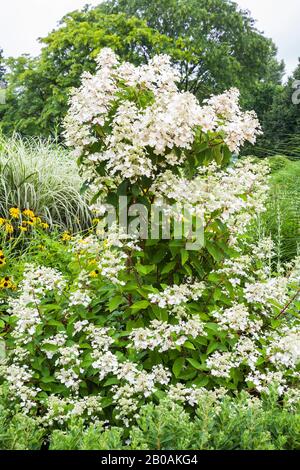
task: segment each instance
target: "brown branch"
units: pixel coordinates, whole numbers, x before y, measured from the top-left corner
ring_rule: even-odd
[[[284,314],[289,307],[298,296],[300,293],[300,287],[295,294],[285,306],[275,318],[276,319],[277,319],[283,314]]]

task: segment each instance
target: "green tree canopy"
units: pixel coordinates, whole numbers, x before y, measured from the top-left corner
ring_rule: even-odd
[[[247,105],[255,103],[258,83],[279,83],[282,77],[283,67],[276,59],[277,50],[272,40],[267,38],[255,28],[255,21],[251,18],[250,13],[239,9],[236,3],[229,0],[150,0],[108,0],[98,7],[103,11],[109,13],[123,12],[146,20],[148,25],[169,37],[181,40],[190,53],[181,58],[180,67],[182,74],[182,84],[186,90],[190,90],[201,98],[233,86],[240,88],[243,98]]]
[[[256,30],[249,14],[238,10],[237,5],[226,0],[154,0],[150,2],[143,0],[112,0],[95,8],[88,8],[68,14],[61,21],[59,27],[42,40],[43,47],[40,57],[34,59],[24,56],[9,61],[10,74],[7,95],[7,103],[1,124],[4,131],[8,133],[15,129],[24,134],[34,134],[47,135],[61,132],[61,121],[67,109],[67,100],[71,88],[79,86],[81,74],[86,70],[93,72],[95,68],[95,58],[101,48],[108,46],[115,50],[121,58],[136,63],[145,62],[156,53],[168,53],[181,74],[181,88],[195,93],[200,100],[235,85],[241,89],[243,105],[264,110],[271,104],[274,86],[279,86],[281,75],[281,66],[276,60],[276,49],[273,43]]]
[[[123,58],[134,63],[142,63],[157,52],[168,51],[173,43],[169,38],[149,28],[144,21],[133,18],[128,18],[123,14],[117,14],[107,15],[96,9],[86,9],[81,12],[77,11],[67,15],[63,18],[59,27],[42,40],[43,47],[40,57],[33,59],[25,55],[15,59],[10,59],[8,64],[10,71],[6,110],[1,124],[5,132],[16,130],[22,133],[31,135],[38,134],[46,136],[50,134],[61,132],[61,121],[67,109],[67,102],[71,88],[79,86],[83,71],[94,71],[96,63],[94,59],[103,47],[111,47]]]
[[[264,121],[265,134],[261,144],[263,153],[267,149],[274,154],[284,154],[293,157],[300,158],[300,59],[297,68],[284,86],[280,88],[274,99],[271,109],[266,113]]]

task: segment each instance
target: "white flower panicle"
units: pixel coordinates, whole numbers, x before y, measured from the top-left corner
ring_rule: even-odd
[[[211,372],[212,375],[218,377],[230,378],[232,369],[238,368],[242,364],[248,365],[253,371],[260,355],[257,345],[254,340],[245,336],[241,336],[237,343],[234,346],[233,350],[224,352],[216,351],[208,357],[206,363]]]
[[[182,151],[191,149],[198,129],[203,133],[214,132],[223,137],[230,150],[236,153],[246,141],[254,143],[257,136],[261,134],[261,128],[254,112],[242,112],[239,106],[239,91],[233,88],[222,95],[211,97],[202,107],[194,95],[188,92],[181,92],[176,85],[179,80],[178,71],[172,66],[170,58],[165,55],[154,56],[147,65],[135,66],[126,62],[121,64],[115,53],[107,48],[103,48],[96,61],[98,66],[95,76],[85,72],[80,88],[74,90],[70,100],[70,109],[65,121],[65,136],[67,145],[75,148],[74,155],[84,157],[84,164],[92,179],[101,182],[95,169],[99,163],[105,162],[108,179],[118,176],[133,181],[145,176],[152,179],[160,168],[164,168],[167,162],[172,166],[181,163],[182,159],[171,157],[165,160],[164,156],[170,154],[174,148]],[[142,106],[138,101],[128,100],[124,91],[124,85],[136,89],[137,95],[147,92],[151,97],[147,106]],[[108,121],[113,129],[107,136],[102,128]],[[100,150],[91,152],[91,145],[97,142],[101,143]],[[116,109],[112,118],[111,109]],[[163,158],[153,158],[152,154]]]
[[[252,283],[246,283],[244,291],[244,295],[246,300],[249,304],[258,304],[257,308],[260,308],[260,304],[267,308],[271,308],[274,306],[274,302],[284,305],[288,299],[288,292],[287,288],[289,281],[288,277],[281,277],[274,277],[264,281],[265,280]]]
[[[244,234],[254,217],[265,210],[265,203],[269,193],[268,180],[269,168],[267,164],[257,164],[250,158],[245,158],[233,167],[223,170],[216,164],[212,163],[206,167],[198,167],[198,175],[191,180],[184,177],[174,175],[169,169],[159,176],[151,186],[151,191],[156,196],[156,205],[161,205],[162,211],[165,215],[172,216],[177,220],[182,218],[182,210],[191,215],[197,216],[205,229],[210,222],[213,214],[217,213],[220,220],[225,224],[231,234],[231,244],[234,245],[237,239]]]
[[[64,289],[66,282],[61,273],[54,269],[27,264],[25,267],[23,280],[20,284],[19,289],[20,295],[16,298],[11,298],[9,302],[9,312],[17,317],[17,323],[14,332],[14,336],[20,343],[23,341],[28,343],[35,333],[37,327],[42,321],[39,310],[39,306],[41,299],[47,292],[56,290],[59,294]]]
[[[275,334],[275,337],[271,338],[271,343],[268,347],[267,351],[270,356],[270,361],[275,364],[286,368],[296,369],[296,368],[300,362],[300,326],[295,326],[291,328],[285,328],[279,333]]]
[[[194,317],[186,321],[181,320],[178,324],[170,324],[157,320],[150,321],[150,326],[147,328],[136,328],[129,336],[132,342],[128,347],[132,347],[137,350],[143,350],[147,349],[154,350],[156,347],[159,352],[163,352],[177,347],[182,345],[187,341],[189,337],[195,338],[199,336],[205,336],[204,326],[202,322]]]
[[[99,275],[116,285],[124,285],[124,281],[120,280],[120,276],[126,268],[126,263],[128,259],[128,255],[125,251],[132,250],[139,251],[140,247],[138,245],[136,236],[124,233],[123,229],[115,224],[113,224],[108,231],[99,233],[99,236],[94,235],[90,235],[85,238],[75,237],[72,243],[71,251],[81,256],[86,257],[93,255],[95,263],[95,270],[97,270]],[[82,286],[78,285],[80,292],[77,290],[72,294],[70,306],[75,305],[81,305],[88,306],[92,299],[83,291],[83,287],[88,286],[88,280],[82,279],[85,281]],[[88,279],[88,273],[86,275]]]
[[[216,403],[220,400],[226,395],[227,391],[223,388],[212,390],[208,390],[202,387],[198,388],[194,386],[190,387],[185,387],[182,383],[178,383],[175,385],[170,385],[168,392],[168,396],[172,401],[182,403],[187,403],[191,406],[197,406],[202,398],[209,404]]]
[[[202,282],[193,282],[191,281],[185,284],[175,285],[167,288],[161,292],[156,294],[149,294],[149,298],[152,303],[156,303],[159,307],[164,308],[173,307],[187,302],[191,300],[198,300],[201,296],[205,288],[205,284]]]
[[[257,320],[251,319],[249,311],[244,304],[239,304],[235,303],[233,306],[224,310],[213,312],[213,316],[217,319],[218,323],[223,330],[232,330],[236,332],[247,332],[255,334],[262,328],[263,324],[262,320]]]

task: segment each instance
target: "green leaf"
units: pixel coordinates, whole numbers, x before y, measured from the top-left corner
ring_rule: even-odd
[[[190,266],[188,265],[186,265],[185,264],[184,269],[188,275],[188,276],[192,276],[193,272]]]
[[[136,268],[138,272],[138,273],[146,275],[153,271],[156,267],[156,265],[137,265]]]
[[[43,350],[54,352],[58,350],[59,348],[59,346],[53,344],[49,344],[45,343],[47,344],[43,344]]]
[[[207,329],[214,332],[214,333],[218,333],[219,328],[217,324],[212,322],[209,322],[205,324],[206,329]]]
[[[202,376],[193,381],[193,385],[194,384],[199,387],[203,387],[207,386],[207,385],[209,382],[209,378],[206,376]]]
[[[144,327],[144,323],[142,318],[140,318],[136,320],[128,320],[128,322],[126,324],[126,328],[127,332],[131,331],[136,328],[139,328]]]
[[[109,308],[110,312],[114,311],[120,305],[124,302],[124,298],[121,296],[116,296],[112,298],[111,298],[109,302]]]
[[[196,360],[192,358],[188,358],[187,360],[193,367],[197,369],[201,369],[202,367],[202,365]]]
[[[53,311],[57,311],[61,310],[61,306],[57,304],[46,304],[48,305],[43,305],[43,312],[46,313]]]
[[[101,401],[101,404],[103,409],[106,408],[112,404],[112,398],[106,397]]]
[[[194,369],[190,367],[188,369],[183,371],[180,375],[179,378],[185,380],[185,381],[193,379],[197,376],[197,371]]]
[[[165,309],[163,309],[154,304],[152,304],[151,307],[152,310],[155,315],[156,318],[161,321],[167,322],[168,320],[169,315],[167,310]]]
[[[56,320],[50,320],[47,322],[49,326],[54,326],[63,327],[64,329],[64,325],[63,323]],[[62,307],[60,306],[59,306],[60,308]]]
[[[181,262],[183,266],[187,261],[189,258],[189,252],[187,250],[183,249],[181,249]]]
[[[207,344],[207,340],[205,336],[200,336],[194,340],[196,344],[200,344],[202,346],[206,346]]]
[[[142,310],[146,309],[150,304],[149,301],[145,300],[141,300],[136,302],[130,307],[130,308],[136,312]]]
[[[80,348],[83,349],[92,349],[91,345],[88,343],[79,343]]]
[[[119,383],[119,379],[118,379],[114,377],[107,379],[104,384],[103,386],[105,387],[108,386],[115,385]]]
[[[216,301],[220,300],[221,296],[222,296],[222,292],[221,289],[216,287],[214,290],[213,295],[213,299]]]
[[[176,378],[177,377],[180,375],[180,374],[183,368],[185,362],[185,358],[181,357],[178,357],[173,364],[172,370]]]
[[[44,376],[46,377],[42,377],[41,380],[42,382],[46,384],[49,383],[55,383],[56,381],[54,377],[50,376]]]
[[[191,342],[187,341],[184,343],[184,347],[191,350],[195,350],[196,349],[195,347]]]
[[[224,256],[222,252],[214,243],[207,241],[206,242],[206,247],[211,256],[218,262],[220,262],[223,258]]]
[[[167,254],[167,252],[165,248],[160,248],[162,249],[158,249],[154,254],[151,260],[153,262],[151,263],[157,264],[161,262],[165,257]]]
[[[209,354],[213,352],[218,349],[219,349],[220,343],[216,342],[211,342],[208,347],[207,352],[207,354]]]
[[[215,273],[211,273],[209,274],[207,279],[212,282],[217,283],[220,281],[220,275],[219,275]]]
[[[166,274],[170,272],[170,271],[174,269],[177,263],[176,261],[172,261],[172,262],[167,263],[163,269],[162,268],[161,274]]]
[[[234,368],[232,368],[230,372],[230,376],[233,378],[235,385],[236,385],[243,380],[243,376],[242,372],[238,369]]]

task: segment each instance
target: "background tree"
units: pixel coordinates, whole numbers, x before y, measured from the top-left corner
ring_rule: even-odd
[[[278,63],[276,56],[277,51],[274,43],[255,28],[255,21],[251,18],[250,13],[239,9],[236,3],[229,0],[151,0],[109,0],[99,6],[101,10],[107,13],[123,12],[146,20],[148,25],[161,33],[180,41],[191,54],[182,56],[178,55],[178,59],[182,77],[182,87],[197,94],[200,99],[233,86],[240,88],[245,106],[258,105],[258,112],[270,103],[270,90],[279,84],[283,73],[283,63]],[[266,91],[268,96],[260,103]]]
[[[255,29],[254,21],[247,12],[240,11],[233,2],[225,0],[154,0],[150,2],[143,0],[110,0],[93,9],[87,7],[69,14],[62,19],[59,27],[42,40],[43,47],[40,57],[34,59],[24,56],[9,61],[10,71],[6,106],[1,125],[6,134],[14,130],[29,135],[58,135],[61,131],[61,121],[66,112],[68,96],[72,87],[78,87],[83,70],[94,72],[95,66],[94,59],[101,48],[108,46],[115,50],[121,58],[137,64],[145,62],[156,53],[168,53],[181,74],[180,88],[195,93],[200,100],[236,85],[241,91],[242,105],[256,109],[260,118],[272,104],[274,89],[280,85],[283,66],[276,59],[276,48],[272,42]]]
[[[261,139],[258,150],[260,154],[284,154],[293,158],[300,158],[300,102],[299,104],[300,92],[296,88],[296,82],[300,80],[300,60],[297,68],[284,86],[280,87],[275,94],[271,108],[264,114],[264,123],[265,133],[263,139]],[[293,94],[298,103],[293,98]]]
[[[39,59],[31,59],[28,55],[24,55],[18,58],[11,58],[7,61],[9,69],[8,78],[8,84],[6,92],[6,103],[2,118],[1,125],[2,130],[6,133],[11,133],[15,130],[28,135],[43,134],[44,127],[43,123],[44,117],[44,110],[47,103],[47,99],[51,93],[47,88],[49,82],[42,73],[40,75]]]
[[[45,136],[61,133],[61,119],[66,112],[68,98],[71,88],[79,86],[83,71],[94,71],[96,64],[94,60],[101,48],[109,46],[115,50],[121,57],[134,63],[139,63],[143,62],[156,53],[164,51],[168,52],[172,45],[172,40],[148,27],[144,21],[133,18],[127,18],[124,14],[108,15],[96,9],[85,9],[81,12],[74,12],[65,16],[62,20],[59,28],[42,40],[43,47],[40,57],[33,59],[25,55],[16,59],[9,59],[9,66],[10,71],[7,95],[7,104],[2,123],[2,127],[5,132],[10,133],[14,130],[29,135],[41,135]]]

